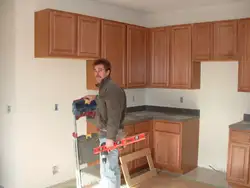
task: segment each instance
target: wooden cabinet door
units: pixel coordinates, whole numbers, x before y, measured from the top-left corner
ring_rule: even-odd
[[[146,76],[147,53],[147,29],[143,27],[135,26],[128,25],[127,28],[127,84],[128,88],[132,88],[136,87],[137,88],[146,86],[147,77]]]
[[[180,25],[178,26],[173,26],[171,32],[171,50],[170,71],[170,83],[169,87],[172,88],[176,88],[180,89],[191,88],[191,77],[192,69],[191,48],[191,25]]]
[[[214,54],[213,59],[216,60],[237,60],[237,20],[231,20],[227,21],[220,21],[214,22]]]
[[[180,135],[171,133],[156,131],[154,131],[154,136],[155,162],[155,166],[161,169],[165,169],[164,168],[169,170],[180,169]]]
[[[193,25],[192,30],[192,57],[193,61],[203,61],[210,60],[211,58],[213,46],[213,24],[208,22],[206,23],[197,23]]]
[[[157,28],[151,29],[150,33],[151,43],[151,50],[150,48],[151,54],[151,60],[149,69],[151,70],[150,73],[150,87],[167,87],[169,84],[169,71],[170,45],[170,28],[166,27],[161,27],[163,28]]]
[[[144,121],[146,122],[141,122],[136,124],[135,127],[135,134],[145,133],[146,137],[147,138],[143,141],[138,142],[134,144],[134,151],[138,151],[145,148],[149,148],[152,149],[152,136],[151,125],[150,121]],[[138,168],[142,167],[147,166],[148,162],[146,157],[145,157],[138,159],[134,160],[134,168]]]
[[[112,67],[111,76],[113,80],[123,88],[127,87],[126,86],[126,25],[122,23],[114,22],[115,21],[102,20],[102,57],[108,59],[111,63]]]
[[[250,73],[249,75],[250,69],[250,50],[249,52],[250,46],[250,19],[240,19],[238,23],[238,42],[239,62],[239,69],[238,76],[239,74],[238,85],[238,90],[241,91],[250,91]]]
[[[78,56],[82,57],[95,58],[99,58],[100,56],[100,47],[101,43],[100,38],[101,32],[100,28],[101,24],[101,20],[100,19],[86,16],[78,16]]]
[[[50,37],[49,44],[50,42],[49,49],[49,55],[56,56],[76,56],[77,50],[77,36],[76,32],[77,26],[77,16],[74,14],[58,11],[51,11],[50,14]]]
[[[229,145],[229,156],[227,167],[227,180],[234,183],[240,183],[245,185],[248,184],[249,168],[249,150],[250,146],[248,145],[238,143],[234,143],[232,141]]]

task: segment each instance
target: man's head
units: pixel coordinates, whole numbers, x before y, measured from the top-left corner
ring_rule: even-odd
[[[93,63],[93,67],[95,76],[97,83],[99,83],[105,78],[111,74],[111,63],[106,59],[99,59],[97,60]]]

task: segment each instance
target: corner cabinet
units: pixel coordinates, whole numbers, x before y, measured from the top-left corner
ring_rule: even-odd
[[[236,185],[241,186],[250,187],[250,175],[249,171],[250,163],[249,158],[250,160],[250,132],[248,131],[243,131],[231,130],[230,128],[229,139],[228,155],[227,172],[227,181],[232,185]]]

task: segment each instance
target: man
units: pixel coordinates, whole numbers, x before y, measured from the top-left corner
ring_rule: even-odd
[[[93,63],[94,73],[97,83],[97,87],[99,87],[99,95],[97,96],[91,95],[85,96],[91,100],[96,100],[97,105],[96,114],[97,127],[100,129],[99,134],[100,145],[101,144],[106,142],[106,146],[109,147],[113,146],[114,142],[122,135],[123,131],[123,122],[125,115],[126,107],[126,95],[123,89],[118,86],[111,78],[111,64],[108,60],[104,59],[98,59]],[[119,154],[118,150],[114,150],[109,152],[106,158],[106,163],[103,163],[101,154],[100,157],[100,169],[101,179],[100,186],[106,188],[120,188],[120,173],[119,158]]]

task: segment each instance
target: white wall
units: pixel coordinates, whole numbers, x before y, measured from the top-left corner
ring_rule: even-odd
[[[147,105],[156,105],[177,107],[195,109],[200,109],[201,116],[200,123],[200,137],[199,160],[199,166],[208,167],[209,164],[220,170],[225,170],[227,158],[228,125],[237,121],[242,120],[244,113],[250,113],[250,94],[246,93],[240,93],[236,91],[238,79],[238,64],[235,62],[228,63],[216,62],[202,63],[201,80],[201,90],[189,90],[153,89],[147,89],[145,99]],[[235,19],[239,18],[250,17],[249,6],[250,8],[250,1],[247,3],[236,3],[228,5],[212,7],[207,7],[191,10],[186,10],[148,15],[148,26],[156,27],[159,26],[179,24],[218,20],[229,19]],[[184,103],[180,103],[180,97],[184,97]]]
[[[211,62],[207,63],[202,63],[201,70],[201,89],[193,91],[186,91],[166,89],[147,89],[146,94],[146,104],[151,105],[155,105],[176,107],[194,109],[200,109],[200,130],[199,161],[199,166],[209,168],[210,165],[219,170],[225,170],[227,162],[228,136],[228,126],[231,124],[242,120],[244,113],[250,113],[250,94],[248,93],[237,92],[238,78],[238,62]],[[184,97],[184,102],[180,103],[179,97]]]
[[[250,1],[246,2],[237,2],[237,1],[234,3],[222,5],[212,6],[203,7],[194,9],[187,9],[175,11],[162,12],[155,14],[150,14],[146,16],[147,22],[147,26],[151,27],[155,27],[167,25],[183,24],[187,23],[191,23],[209,21],[233,19],[248,17],[250,16],[249,8],[250,6]]]
[[[52,8],[75,12],[141,25],[148,25],[152,26],[163,25],[208,19],[240,17],[249,14],[244,5],[236,8],[219,7],[217,11],[210,9],[199,11],[195,10],[191,11],[147,16],[128,10],[110,6],[97,4],[93,1],[83,0],[68,1],[64,0],[15,0],[15,6],[8,0],[8,4],[4,10],[0,8],[1,12],[0,23],[6,26],[0,33],[1,50],[0,63],[3,70],[7,71],[4,75],[1,71],[1,93],[1,118],[4,122],[1,126],[5,155],[0,157],[4,160],[4,178],[3,185],[7,188],[42,188],[74,177],[74,157],[71,133],[73,132],[73,124],[71,112],[71,104],[73,99],[92,92],[86,90],[85,73],[85,61],[79,60],[57,59],[34,59],[34,11],[46,8]],[[223,104],[232,103],[231,99],[239,99],[241,95],[245,96],[242,103],[237,103],[238,107],[231,110],[227,105],[219,108],[210,109],[211,106],[206,106],[205,99],[213,97],[204,91],[209,89],[203,87],[221,79],[221,73],[216,77],[207,76],[214,68],[207,64],[208,68],[202,66],[202,90],[198,91],[183,91],[158,89],[146,90],[146,98],[144,102],[144,89],[127,90],[128,100],[128,106],[132,106],[144,104],[154,104],[176,106],[201,109],[201,144],[199,158],[199,164],[204,166],[211,164],[219,168],[225,167],[226,131],[227,124],[241,118],[243,112],[250,111],[247,107],[242,105],[247,103],[248,94],[237,94],[233,92],[234,85],[229,85],[227,89],[218,88],[217,93],[226,93]],[[224,64],[220,70],[217,64],[215,70],[222,71],[225,77],[232,79],[233,83],[236,83],[236,75],[231,76],[236,68],[234,64]],[[213,149],[217,151],[220,146],[224,148],[224,152],[211,159],[204,155],[205,150],[220,142],[222,143]],[[51,171],[52,165],[58,165],[60,173],[54,176]],[[10,114],[6,114],[6,104],[11,104],[14,111]],[[226,112],[221,116],[215,116],[214,110]],[[83,132],[85,127],[85,122],[83,118],[79,123]],[[52,111],[55,103],[59,104],[59,112]],[[180,96],[184,96],[184,102],[181,106],[178,101]],[[208,118],[206,111],[212,112],[212,119]],[[219,127],[221,132],[222,138],[219,131],[212,130]],[[230,113],[230,120],[225,116]],[[132,101],[134,95],[136,102]],[[213,85],[214,89],[219,85]],[[210,136],[216,136],[213,140]],[[211,98],[209,104],[212,104]]]
[[[5,107],[10,101],[12,95],[16,94],[16,103],[12,104],[13,110],[8,120],[13,120],[12,125],[6,120],[4,132],[5,137],[4,142],[6,149],[6,156],[10,157],[5,159],[5,164],[13,164],[10,169],[5,166],[4,171],[9,170],[12,174],[3,174],[6,176],[3,185],[7,188],[43,188],[75,177],[75,165],[72,134],[73,130],[73,118],[71,110],[71,106],[72,100],[92,92],[86,90],[86,78],[85,61],[81,60],[59,59],[34,59],[34,11],[46,8],[52,8],[96,16],[109,19],[137,24],[142,24],[143,15],[132,11],[110,6],[97,4],[93,1],[81,0],[70,1],[66,0],[15,0],[15,6],[7,9],[0,14],[5,14],[1,19],[1,23],[8,26],[4,32],[1,31],[1,39],[5,39],[1,46],[1,51],[3,55],[1,58],[1,63],[8,62],[2,70],[9,71],[5,74],[0,74],[6,82],[1,82],[1,89],[7,90],[1,101]],[[144,95],[143,90],[127,90],[128,98],[128,106],[144,104]],[[52,165],[59,165],[59,173],[53,177],[52,173]],[[7,136],[14,142],[14,155],[10,149]],[[84,118],[78,122],[82,132],[85,130],[85,123]],[[55,112],[53,109],[55,103],[59,104],[59,111]],[[134,95],[137,100],[136,103],[132,101]]]
[[[15,161],[13,160],[15,153],[15,147],[14,143],[15,139],[12,133],[16,132],[15,131],[12,121],[13,121],[13,116],[6,113],[6,108],[7,104],[11,105],[15,105],[15,21],[14,17],[15,11],[14,2],[12,0],[4,1],[6,2],[1,1],[0,8],[0,92],[0,141],[0,185],[6,185],[6,187],[12,187],[11,178],[15,173],[14,168],[15,170]]]

